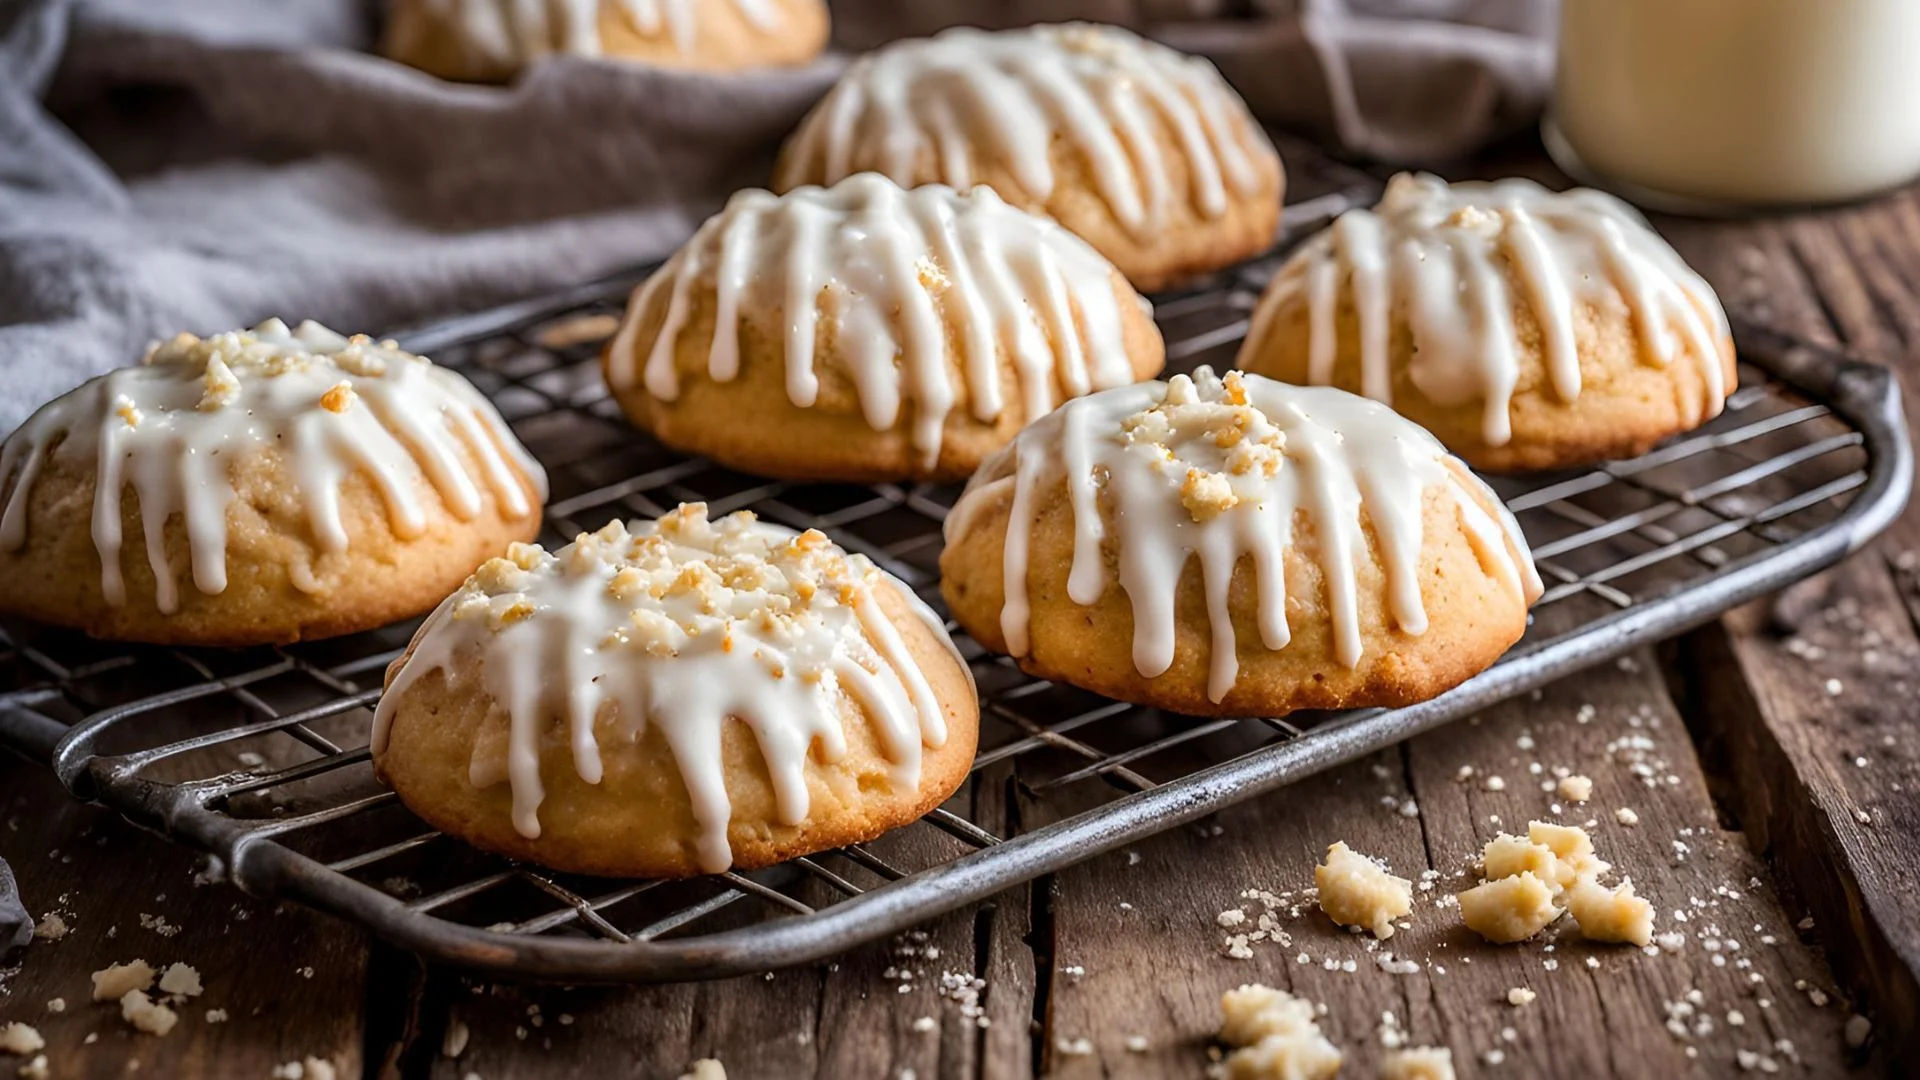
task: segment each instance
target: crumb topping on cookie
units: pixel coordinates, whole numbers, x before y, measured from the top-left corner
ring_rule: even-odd
[[[132,485],[146,531],[144,548],[156,581],[155,604],[168,615],[179,609],[178,583],[161,530],[169,517],[179,513],[188,535],[192,583],[202,593],[219,594],[226,586],[227,510],[237,495],[230,470],[252,454],[275,452],[297,488],[315,549],[312,558],[347,551],[349,541],[337,495],[346,477],[364,471],[379,488],[393,532],[405,540],[422,534],[430,522],[423,496],[429,488],[454,518],[472,521],[490,493],[503,516],[520,518],[537,511],[521,480],[528,477],[544,497],[544,475],[488,402],[462,378],[388,342],[340,335],[310,320],[292,328],[273,318],[253,329],[201,337],[183,333],[150,349],[142,365],[111,371],[42,407],[8,439],[0,456],[0,480],[13,480],[0,521],[0,549],[19,550],[28,539],[28,508],[36,479],[49,456],[92,467],[96,476],[92,534],[101,565],[102,593],[112,605],[126,602],[121,563],[123,490]],[[295,586],[315,593],[328,587],[310,562],[289,567]]]
[[[1256,578],[1256,617],[1265,649],[1280,650],[1291,642],[1283,556],[1301,528],[1310,529],[1325,584],[1337,660],[1352,668],[1363,656],[1356,561],[1376,558],[1384,574],[1388,615],[1401,632],[1416,636],[1427,629],[1420,568],[1427,492],[1445,491],[1485,570],[1526,604],[1542,590],[1518,526],[1490,491],[1448,455],[1431,435],[1377,403],[1334,389],[1293,387],[1260,377],[1200,368],[1190,377],[1132,385],[1074,400],[1028,426],[976,479],[946,519],[949,544],[964,536],[976,515],[1011,488],[1001,627],[1013,656],[1029,651],[1028,538],[1050,485],[1064,479],[1075,532],[1067,593],[1076,604],[1094,605],[1109,589],[1109,561],[1132,608],[1134,668],[1147,679],[1166,673],[1174,661],[1176,589],[1189,558],[1198,557],[1212,635],[1207,694],[1219,703],[1237,681],[1239,647],[1230,607],[1232,579],[1242,558],[1250,559]]]
[[[222,332],[203,338],[184,331],[169,341],[153,344],[142,361],[149,366],[184,365],[201,368],[206,389],[201,408],[221,408],[239,399],[241,375],[250,379],[277,378],[327,367],[352,376],[375,378],[386,374],[390,364],[425,363],[424,359],[403,351],[393,339],[377,342],[365,334],[342,336],[309,319],[291,330],[281,319],[270,319],[254,329]]]
[[[682,388],[676,348],[694,316],[695,296],[712,289],[715,317],[705,374],[716,382],[732,382],[741,372],[741,313],[780,310],[785,323],[780,342],[788,398],[798,409],[815,407],[824,379],[842,378],[854,387],[863,417],[876,432],[910,423],[912,444],[929,467],[938,460],[948,416],[962,407],[983,424],[995,422],[1016,394],[1031,418],[1058,405],[1057,390],[1071,397],[1133,381],[1114,269],[1092,246],[1048,219],[1015,209],[986,187],[963,194],[936,184],[907,190],[870,172],[826,188],[803,187],[779,196],[760,190],[738,192],[664,267],[636,290],[609,351],[608,378],[616,392],[638,388],[662,401],[676,401]],[[640,330],[664,293],[666,314],[644,356],[637,347]],[[832,329],[832,355],[818,353],[822,326]]]
[[[686,504],[654,522],[610,524],[554,552],[523,543],[484,564],[429,620],[377,710],[373,752],[384,753],[393,705],[408,685],[431,671],[474,668],[510,720],[505,777],[512,785],[515,828],[531,839],[539,836],[539,748],[548,731],[562,730],[581,779],[598,784],[603,773],[596,725],[613,724],[623,742],[658,724],[674,753],[703,831],[698,848],[702,866],[714,873],[732,864],[726,830],[731,812],[720,755],[720,734],[727,717],[739,717],[752,728],[771,775],[783,823],[799,825],[809,813],[804,761],[817,741],[833,761],[847,748],[839,719],[850,702],[875,719],[897,786],[917,785],[921,747],[945,744],[946,713],[876,595],[889,588],[944,642],[944,624],[898,580],[814,530],[798,533],[759,521],[744,510],[712,521],[704,504]],[[474,776],[502,774],[476,759]]]
[[[776,184],[785,188],[822,173],[829,184],[862,169],[874,169],[904,184],[920,180],[927,162],[937,163],[939,181],[958,189],[972,188],[984,166],[1002,164],[1027,195],[1045,202],[1057,184],[1051,156],[1059,140],[1078,154],[1098,194],[1121,224],[1139,237],[1153,234],[1182,200],[1210,219],[1226,213],[1229,190],[1244,196],[1258,191],[1271,149],[1241,102],[1209,62],[1149,41],[1118,27],[1079,23],[993,32],[959,26],[928,38],[897,42],[860,57],[804,121],[784,156]],[[1185,191],[1149,128],[1155,122],[1169,130],[1184,157]]]
[[[608,630],[598,646],[634,649],[654,657],[673,658],[702,638],[733,642],[751,636],[787,651],[821,631],[837,609],[854,609],[883,576],[864,556],[850,555],[816,529],[794,534],[761,525],[751,513],[741,512],[710,522],[704,504],[686,504],[635,533],[616,520],[594,533],[581,533],[560,558],[535,544],[512,543],[506,556],[487,560],[453,597],[452,619],[485,618],[497,632],[532,613],[543,574],[604,580],[605,600],[626,607],[626,621]],[[773,677],[821,678],[824,670],[811,656],[809,665],[794,671],[762,652]]]
[[[1664,368],[1689,355],[1703,374],[1705,393],[1682,406],[1699,422],[1718,414],[1726,396],[1721,345],[1729,333],[1724,312],[1712,289],[1635,211],[1610,195],[1584,188],[1554,193],[1527,179],[1450,184],[1433,175],[1404,173],[1393,177],[1375,208],[1349,210],[1289,258],[1256,313],[1239,360],[1254,363],[1275,311],[1298,300],[1306,304],[1310,383],[1332,385],[1340,358],[1342,296],[1348,299],[1357,319],[1360,382],[1364,395],[1391,405],[1393,322],[1404,318],[1413,339],[1407,374],[1420,393],[1442,408],[1481,403],[1483,441],[1494,447],[1511,440],[1511,406],[1520,381],[1518,311],[1529,314],[1536,327],[1552,394],[1568,404],[1579,398],[1583,379],[1575,328],[1584,310],[1624,305],[1636,336],[1640,363]]]
[[[1260,482],[1274,477],[1285,463],[1285,434],[1248,401],[1243,374],[1229,371],[1220,381],[1206,380],[1200,387],[1187,375],[1173,376],[1161,401],[1121,421],[1122,438],[1130,448],[1145,456],[1149,468],[1179,478],[1181,502],[1195,521],[1202,523],[1239,504],[1243,498],[1258,498]]]

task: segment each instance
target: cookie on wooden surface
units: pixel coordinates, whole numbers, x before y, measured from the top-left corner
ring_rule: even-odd
[[[963,190],[984,184],[1014,206],[1047,214],[1091,243],[1143,291],[1159,290],[1266,250],[1275,238],[1284,186],[1280,160],[1247,107],[1210,64],[1113,26],[1067,23],[996,32],[957,27],[930,38],[896,42],[858,59],[788,141],[776,172],[775,190],[835,182],[860,171],[878,171],[906,187],[938,182]]]
[[[821,54],[829,35],[829,17],[825,0],[395,0],[379,48],[383,55],[445,79],[478,82],[505,82],[543,55],[562,54],[617,59],[661,67],[720,72],[805,64]]]

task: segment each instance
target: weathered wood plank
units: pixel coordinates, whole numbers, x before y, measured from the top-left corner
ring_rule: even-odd
[[[63,941],[34,941],[17,971],[0,979],[0,1021],[23,1020],[41,1030],[55,1076],[265,1076],[279,1064],[311,1057],[332,1061],[346,1077],[361,1071],[366,936],[358,929],[302,908],[253,900],[223,885],[196,885],[193,854],[132,827],[111,813],[74,802],[45,769],[0,753],[0,855],[12,865],[34,914],[59,911],[71,929]],[[200,971],[206,992],[179,1008],[178,1026],[165,1038],[137,1033],[121,1018],[117,1003],[92,1003],[90,972],[138,957],[161,969],[171,962],[188,962]],[[226,1010],[227,1022],[209,1023],[209,1009]],[[64,1012],[49,1012],[47,1001],[64,999]]]
[[[1906,612],[1893,596],[1888,570],[1873,559],[1847,563],[1827,582],[1833,587],[1784,645],[1759,612],[1686,638],[1674,651],[1697,691],[1690,716],[1709,754],[1723,763],[1731,803],[1753,844],[1783,870],[1781,881],[1812,921],[1812,936],[1823,943],[1862,1000],[1889,1061],[1913,1062],[1920,1053],[1920,926],[1913,922],[1912,895],[1920,883],[1913,856],[1920,825],[1920,757],[1916,757],[1912,675],[1920,655]]]
[[[1633,672],[1610,669],[1564,681],[1535,701],[1513,702],[1389,753],[1218,815],[1217,830],[1181,831],[1140,844],[1137,863],[1116,855],[1062,873],[1054,922],[1054,987],[1048,1017],[1048,1068],[1061,1076],[1199,1076],[1216,1025],[1218,993],[1247,980],[1284,987],[1329,1007],[1323,1027],[1349,1053],[1345,1075],[1371,1076],[1382,1053],[1378,1031],[1388,1011],[1411,1042],[1449,1045],[1470,1076],[1498,1050],[1501,1076],[1725,1075],[1740,1068],[1741,1051],[1787,1063],[1775,1040],[1790,1039],[1797,1059],[1815,1076],[1841,1072],[1843,1011],[1836,1003],[1817,1008],[1795,982],[1833,991],[1820,956],[1795,938],[1790,916],[1754,877],[1764,871],[1736,834],[1716,823],[1704,778],[1658,674],[1644,657]],[[1457,910],[1434,902],[1470,882],[1459,875],[1494,832],[1553,817],[1592,824],[1602,854],[1658,904],[1661,930],[1681,930],[1687,941],[1677,952],[1648,956],[1630,947],[1589,945],[1562,922],[1555,936],[1513,947],[1487,946],[1459,925]],[[1336,838],[1386,859],[1405,877],[1430,868],[1443,875],[1433,890],[1417,893],[1412,925],[1380,946],[1333,927],[1305,898],[1317,857]],[[1239,906],[1256,916],[1261,906],[1239,898],[1247,887],[1292,894],[1303,914],[1280,920],[1287,944],[1255,944],[1251,960],[1225,958],[1216,913]],[[1539,789],[1557,764],[1593,777],[1594,801],[1577,808]],[[1415,974],[1390,974],[1375,962],[1387,950],[1420,963]],[[1627,759],[1643,754],[1661,762],[1647,786]],[[1532,988],[1539,999],[1518,1010],[1504,1000],[1512,987]],[[1609,754],[1608,744],[1635,738],[1652,740],[1652,749]],[[1669,1005],[1687,1015],[1684,1040],[1668,1031]],[[1637,828],[1622,827],[1611,815],[1622,806],[1638,813]],[[1504,791],[1486,790],[1489,773],[1502,776]],[[1403,816],[1397,807],[1414,798],[1419,816]],[[1689,845],[1684,861],[1675,861],[1673,841]],[[1127,1049],[1131,1036],[1145,1038],[1145,1052]],[[1456,779],[1462,765],[1477,770],[1470,781]]]
[[[432,1062],[422,1075],[459,1080],[464,1076],[627,1075],[674,1078],[698,1058],[718,1058],[734,1077],[888,1077],[951,1078],[1021,1076],[1030,1051],[1026,1030],[1031,1011],[1031,960],[1023,961],[1024,888],[989,904],[956,913],[915,932],[848,953],[830,963],[712,983],[628,988],[567,988],[488,984],[437,973],[426,986],[424,1012],[439,1015],[418,1029],[429,1045],[404,1056]],[[877,841],[872,850],[896,866],[915,866],[959,853],[960,843],[929,827],[905,830]],[[978,808],[959,803],[989,829],[1004,827],[1004,771],[989,771],[974,782],[981,793]],[[947,974],[989,979],[978,1001],[991,1024],[982,1028],[942,986]],[[437,1052],[451,1023],[467,1031],[466,1049],[455,1059]],[[863,886],[879,882],[836,862],[833,867]]]
[[[1179,830],[931,926],[903,995],[891,943],[815,968],[706,986],[626,989],[480,988],[439,972],[398,994],[409,1015],[375,1065],[393,1076],[675,1075],[696,1057],[719,1056],[737,1076],[881,1076],[1200,1075],[1223,988],[1257,978],[1328,1003],[1328,1033],[1350,1051],[1347,1075],[1371,1074],[1382,1011],[1391,1010],[1412,1041],[1449,1043],[1468,1067],[1490,1048],[1506,1054],[1499,1075],[1724,1075],[1788,1037],[1810,1076],[1840,1071],[1842,1005],[1816,1007],[1795,981],[1833,993],[1822,959],[1790,930],[1803,901],[1815,914],[1811,938],[1829,947],[1886,1030],[1920,1031],[1900,997],[1915,971],[1912,863],[1915,768],[1910,649],[1920,598],[1901,558],[1920,538],[1911,513],[1876,562],[1851,563],[1796,610],[1850,610],[1858,622],[1800,626],[1801,639],[1835,638],[1813,662],[1754,617],[1690,642],[1675,654],[1711,763],[1727,761],[1726,776],[1705,777],[1652,663],[1581,677],[1383,756],[1221,815],[1218,830]],[[34,946],[23,969],[0,984],[0,1020],[24,1003],[54,1046],[56,1075],[122,1074],[132,1053],[147,1075],[262,1075],[280,1060],[329,1055],[352,1076],[361,1068],[362,983],[394,978],[404,959],[368,976],[359,933],[303,911],[277,913],[222,889],[188,887],[189,857],[90,809],[72,806],[46,777],[0,759],[0,791],[30,799],[0,843],[36,903],[41,881],[80,899],[74,938]],[[1736,310],[1896,361],[1920,330],[1920,198],[1909,195],[1834,214],[1737,224],[1661,222]],[[1601,850],[1660,903],[1662,930],[1689,909],[1686,947],[1657,957],[1566,940],[1499,949],[1480,944],[1433,902],[1496,825],[1517,828],[1551,801],[1524,770],[1531,759],[1592,774]],[[1250,961],[1224,959],[1215,914],[1240,903],[1240,889],[1301,890],[1324,843],[1337,837],[1386,858],[1404,875],[1430,866],[1449,876],[1417,905],[1412,927],[1385,946],[1421,962],[1419,973],[1393,976],[1374,966],[1364,939],[1338,932],[1312,911],[1282,922],[1293,943],[1257,946]],[[84,1004],[88,970],[140,954],[199,965],[210,986],[167,1040],[131,1036],[110,1007]],[[977,780],[975,812],[999,823],[1050,821],[1082,804],[1070,797],[1020,795],[1004,769]],[[934,987],[942,970],[983,973],[989,1028],[969,1027]],[[1652,789],[1606,755],[1609,742],[1637,734],[1653,739],[1666,764]],[[1715,1022],[1711,1033],[1673,1037],[1664,1005],[1697,988]],[[1765,874],[1749,844],[1795,885],[1786,907],[1747,882]],[[1460,764],[1497,767],[1508,785],[1499,793],[1453,779]],[[458,1061],[437,1053],[449,1016],[472,1033]],[[138,912],[156,909],[186,930],[170,940],[138,928]],[[1856,645],[1863,626],[1893,645],[1873,664]],[[1732,822],[1716,821],[1708,783],[1726,792]],[[1518,1011],[1502,1002],[1515,984],[1541,995]],[[1418,800],[1417,820],[1380,805],[1385,796]],[[202,1024],[205,1007],[228,1007],[229,1025]],[[1633,830],[1609,817],[1622,804],[1641,816]],[[66,1014],[39,1015],[55,992],[67,997]],[[136,888],[102,888],[105,865]],[[1702,923],[1719,927],[1717,953],[1705,949]],[[1841,677],[1845,692],[1827,699],[1823,678]],[[1686,861],[1672,862],[1673,840],[1690,845]],[[74,862],[45,857],[59,843]],[[116,924],[115,939],[85,936]]]
[[[981,1003],[990,1026],[983,1030],[975,1075],[984,1080],[1029,1080],[1038,1073],[1035,1048],[1034,1017],[1044,1001],[1038,982],[1042,965],[1034,947],[1046,936],[1036,932],[1036,922],[1049,919],[1055,898],[1052,879],[1044,879],[1009,890],[988,903],[986,918],[976,915],[976,944],[983,935],[985,944],[977,948],[975,959],[980,978],[987,983]],[[973,788],[977,824],[1000,836],[1013,835],[1021,824],[1013,765],[1005,762],[984,768],[974,777]]]
[[[1839,975],[1875,1017],[1889,1060],[1912,1061],[1920,1050],[1920,897],[1911,867],[1920,859],[1920,839],[1909,820],[1920,773],[1910,750],[1920,718],[1912,703],[1914,628],[1920,605],[1909,570],[1920,543],[1920,508],[1911,508],[1874,549],[1828,575],[1795,588],[1769,609],[1747,613],[1683,642],[1684,668],[1700,680],[1691,719],[1726,765],[1729,796],[1753,840],[1815,918],[1816,936],[1830,948]],[[1920,363],[1912,353],[1920,334],[1920,194],[1908,192],[1845,211],[1769,222],[1676,227],[1676,244],[1720,289],[1732,307],[1891,366],[1902,378],[1909,417],[1920,407]],[[1827,693],[1828,679],[1838,679],[1839,695]]]

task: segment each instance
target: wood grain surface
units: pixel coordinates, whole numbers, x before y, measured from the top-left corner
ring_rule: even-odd
[[[0,758],[0,856],[12,863],[30,904],[68,916],[69,937],[35,944],[0,979],[0,1021],[28,1021],[45,1034],[54,1077],[263,1077],[285,1062],[326,1059],[345,1077],[676,1077],[697,1058],[718,1057],[737,1078],[1203,1077],[1209,1064],[1221,990],[1260,980],[1326,1004],[1325,1031],[1348,1054],[1343,1076],[1373,1076],[1387,1041],[1451,1047],[1463,1077],[1913,1076],[1920,1030],[1920,652],[1915,511],[1878,544],[1833,572],[1655,651],[1575,677],[1362,762],[1027,885],[903,937],[818,966],[704,985],[613,989],[501,986],[429,969],[340,922],[196,881],[194,856],[67,798],[41,769]],[[1920,192],[1829,212],[1758,220],[1656,222],[1738,313],[1897,368],[1911,393],[1920,372]],[[1658,929],[1685,935],[1673,951],[1589,945],[1569,931],[1510,948],[1481,944],[1442,902],[1486,838],[1552,815],[1593,824],[1599,851],[1658,905]],[[1247,889],[1299,899],[1326,844],[1337,839],[1384,858],[1404,877],[1436,872],[1405,928],[1384,944],[1336,929],[1310,906],[1278,908],[1286,942],[1257,942],[1246,959],[1225,955],[1221,912],[1263,910]],[[194,963],[208,984],[167,1038],[132,1033],[112,1005],[89,1002],[88,972],[131,958]],[[987,827],[1032,826],[1074,812],[1086,789],[1048,790],[1004,764],[978,775],[966,797]],[[1594,779],[1592,801],[1576,807],[1541,789],[1558,766]],[[1522,143],[1474,171],[1553,173]],[[942,977],[983,980],[976,1019],[942,988]],[[1392,974],[1377,959],[1388,951],[1419,970]],[[450,1028],[467,1033],[461,1054],[445,1055]],[[1506,1003],[1515,986],[1536,992],[1529,1005]],[[0,1079],[22,1062],[0,1055]]]

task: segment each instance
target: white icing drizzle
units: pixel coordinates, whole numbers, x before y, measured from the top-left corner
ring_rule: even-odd
[[[859,58],[802,124],[784,158],[777,186],[788,187],[823,174],[828,184],[862,168],[875,168],[902,183],[912,183],[932,164],[943,182],[962,191],[972,186],[983,160],[1003,161],[1026,194],[1045,202],[1056,184],[1050,156],[1056,138],[1067,140],[1085,161],[1098,193],[1121,223],[1136,234],[1149,235],[1183,196],[1206,217],[1219,217],[1228,206],[1228,190],[1251,195],[1263,182],[1259,160],[1273,153],[1240,101],[1212,65],[1115,27],[1075,23],[989,33],[961,26],[928,38],[897,42]],[[1169,129],[1185,158],[1189,191],[1175,191],[1155,130],[1156,123]]]
[[[1080,239],[1046,218],[1018,211],[986,187],[963,194],[936,184],[908,190],[868,172],[827,187],[801,187],[778,197],[759,189],[739,192],[665,266],[635,291],[610,350],[609,380],[617,391],[640,385],[657,400],[673,401],[681,391],[674,350],[699,290],[713,288],[717,315],[706,373],[719,383],[740,375],[739,322],[742,311],[779,311],[783,316],[787,397],[798,408],[815,405],[822,363],[839,364],[851,375],[865,420],[876,431],[891,430],[911,405],[912,443],[929,466],[939,457],[945,421],[960,399],[961,379],[972,416],[990,424],[1002,414],[1010,390],[1002,385],[1002,352],[1011,359],[1027,417],[1041,415],[1056,406],[1056,383],[1070,397],[1133,381],[1112,265]],[[634,345],[648,304],[662,290],[669,292],[665,320],[643,362]],[[816,336],[822,318],[833,321],[837,353],[830,361],[817,355]]]
[[[160,611],[171,614],[179,607],[178,584],[164,541],[167,520],[179,514],[189,541],[192,582],[201,593],[218,594],[226,587],[227,508],[236,495],[229,469],[250,454],[275,448],[297,489],[319,554],[345,552],[349,541],[337,501],[341,483],[361,471],[377,486],[396,536],[411,540],[430,525],[421,489],[431,486],[449,513],[463,522],[477,517],[489,491],[504,517],[522,518],[536,511],[519,478],[530,478],[544,499],[545,474],[515,439],[493,407],[460,376],[363,334],[348,339],[310,320],[293,329],[273,318],[250,331],[233,331],[202,339],[186,333],[151,350],[144,365],[110,371],[37,410],[8,440],[0,454],[0,480],[15,479],[0,519],[0,549],[19,550],[27,539],[32,488],[49,454],[96,471],[92,529],[105,601],[118,607],[126,598],[121,566],[123,494],[130,483],[138,506]],[[293,585],[311,593],[325,589],[308,565],[289,566]],[[461,462],[462,449],[479,470],[474,474]]]
[[[408,686],[431,671],[472,670],[509,723],[505,766],[477,747],[468,772],[476,788],[506,780],[511,785],[514,829],[531,840],[541,836],[540,742],[545,730],[563,723],[578,777],[598,785],[604,773],[595,721],[609,717],[624,745],[657,724],[684,780],[700,830],[696,853],[702,870],[718,873],[733,864],[726,830],[732,814],[720,742],[725,722],[734,717],[750,727],[768,769],[780,823],[799,826],[810,813],[805,763],[816,742],[826,762],[838,761],[848,749],[840,718],[849,700],[872,718],[897,790],[919,784],[922,745],[940,748],[948,736],[942,705],[874,595],[892,588],[951,649],[943,624],[904,584],[814,531],[798,534],[739,512],[710,523],[704,504],[686,504],[656,522],[610,525],[550,554],[535,545],[518,545],[486,564],[428,619],[376,710],[371,752],[385,754],[396,707]]]
[[[1513,321],[1514,289],[1541,329],[1543,355],[1553,394],[1568,404],[1578,399],[1582,384],[1574,323],[1580,306],[1617,292],[1631,313],[1643,362],[1665,367],[1687,350],[1700,366],[1706,393],[1685,406],[1702,421],[1719,413],[1726,395],[1721,344],[1728,332],[1724,314],[1710,286],[1632,210],[1610,195],[1582,188],[1556,194],[1527,179],[1451,184],[1431,175],[1395,175],[1377,208],[1349,210],[1292,256],[1270,287],[1254,319],[1239,362],[1253,364],[1275,310],[1302,295],[1308,308],[1309,380],[1316,385],[1334,382],[1337,345],[1336,314],[1342,287],[1349,291],[1358,315],[1362,392],[1390,405],[1392,320],[1405,317],[1414,343],[1408,374],[1423,396],[1444,407],[1483,402],[1483,440],[1493,447],[1511,439],[1510,411],[1520,370]]]
[[[779,23],[773,0],[428,0],[436,12],[459,27],[465,45],[486,60],[499,65],[519,65],[551,52],[598,57],[604,52],[598,25],[603,4],[614,3],[643,37],[670,36],[679,52],[690,53],[695,43],[702,4],[728,2],[751,24],[762,31],[772,31]]]
[[[1009,652],[1022,657],[1029,651],[1028,553],[1035,517],[1052,484],[1064,480],[1075,529],[1067,593],[1079,605],[1094,605],[1109,587],[1107,559],[1113,557],[1133,614],[1133,664],[1144,678],[1165,674],[1174,660],[1176,588],[1189,558],[1198,557],[1211,631],[1208,696],[1217,703],[1232,689],[1238,675],[1238,647],[1229,610],[1231,578],[1242,559],[1249,560],[1257,585],[1257,620],[1264,647],[1279,651],[1292,640],[1286,612],[1285,552],[1303,526],[1315,535],[1331,618],[1336,660],[1352,668],[1363,658],[1355,563],[1376,557],[1385,575],[1388,613],[1400,630],[1415,637],[1427,629],[1420,574],[1425,492],[1437,487],[1451,494],[1461,524],[1484,566],[1526,604],[1542,589],[1518,526],[1500,503],[1423,430],[1381,405],[1336,389],[1296,387],[1231,371],[1222,379],[1203,366],[1191,377],[1138,384],[1075,400],[1030,425],[978,475],[946,520],[947,542],[958,542],[984,507],[1012,488],[1003,564],[1005,600],[1000,619]],[[1363,511],[1377,544],[1371,555],[1362,523]]]

